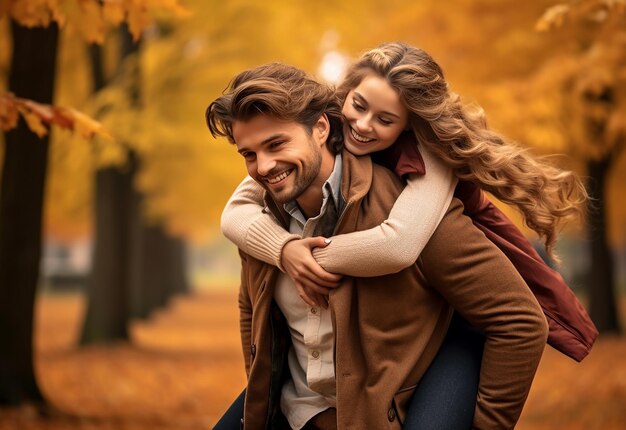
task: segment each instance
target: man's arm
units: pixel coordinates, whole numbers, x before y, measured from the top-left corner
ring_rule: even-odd
[[[249,296],[249,292],[247,282],[247,277],[245,273],[245,269],[248,256],[239,250],[241,261],[241,281],[238,300],[240,313],[240,327],[241,339],[247,377],[250,373],[251,359],[250,349],[252,344],[251,337],[252,315],[252,304]]]
[[[476,429],[513,429],[520,415],[546,342],[548,330],[547,322],[535,298],[515,268],[499,249],[481,233],[463,213],[463,206],[458,200],[454,199],[447,213],[422,253],[418,263],[429,282],[458,312],[474,326],[484,330],[486,337],[481,369],[478,395],[473,425]]]

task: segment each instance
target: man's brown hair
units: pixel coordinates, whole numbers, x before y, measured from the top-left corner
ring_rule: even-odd
[[[341,112],[341,105],[333,88],[317,81],[298,68],[280,63],[270,63],[241,72],[231,81],[224,94],[211,103],[206,110],[206,122],[213,137],[226,136],[233,144],[232,125],[234,121],[248,121],[258,114],[263,114],[287,121],[294,121],[304,126],[309,134],[321,116],[325,113],[330,123],[330,131],[327,144],[332,153],[337,153],[343,148],[343,138]]]

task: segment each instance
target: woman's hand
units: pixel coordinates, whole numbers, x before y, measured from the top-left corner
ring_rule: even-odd
[[[328,295],[331,289],[335,288],[339,285],[342,276],[330,273],[323,269],[312,256],[312,250],[317,247],[326,247],[331,241],[322,237],[313,237],[290,241],[283,248],[281,256],[281,264],[287,273],[294,282],[299,295],[309,306],[320,306],[327,308]]]

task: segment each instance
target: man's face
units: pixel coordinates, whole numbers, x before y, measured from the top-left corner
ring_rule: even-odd
[[[232,133],[239,153],[244,157],[249,175],[266,189],[277,203],[283,204],[289,201],[296,199],[310,187],[319,176],[322,162],[322,152],[325,147],[325,135],[321,135],[314,126],[313,134],[309,134],[304,126],[296,122],[280,120],[270,116],[260,114],[247,121],[235,121],[232,125]]]

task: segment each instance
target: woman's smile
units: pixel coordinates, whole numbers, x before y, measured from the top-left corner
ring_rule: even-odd
[[[369,143],[375,140],[374,138],[369,138],[360,134],[355,130],[351,127],[349,126],[350,133],[353,138],[358,142],[363,143]]]

